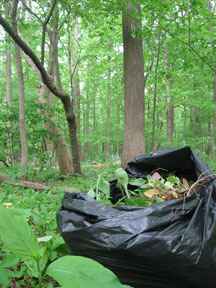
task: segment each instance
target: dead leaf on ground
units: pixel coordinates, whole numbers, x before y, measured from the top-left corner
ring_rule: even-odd
[[[155,197],[156,196],[160,195],[160,190],[158,189],[150,189],[144,192],[144,194],[145,196],[151,199]]]

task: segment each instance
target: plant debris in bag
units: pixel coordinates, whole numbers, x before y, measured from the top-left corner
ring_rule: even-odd
[[[118,170],[115,174],[115,180],[109,183],[101,175],[96,184],[89,193],[65,193],[61,208],[57,216],[59,230],[72,254],[89,257],[94,259],[113,271],[123,283],[135,288],[216,288],[215,276],[216,266],[216,181],[214,175],[205,164],[201,162],[188,146],[181,149],[161,152],[156,155],[137,157],[127,165],[126,171]],[[110,205],[110,198],[114,205]]]

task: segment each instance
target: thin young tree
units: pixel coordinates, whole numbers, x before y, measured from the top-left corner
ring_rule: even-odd
[[[27,133],[25,119],[25,90],[24,77],[22,59],[21,52],[19,46],[15,44],[15,54],[16,68],[18,83],[19,105],[19,131],[20,135],[21,153],[21,157],[20,161],[22,168],[26,168],[28,160],[28,152]],[[12,11],[11,19],[13,30],[17,33],[18,33],[17,24],[17,16],[18,0],[13,0]]]

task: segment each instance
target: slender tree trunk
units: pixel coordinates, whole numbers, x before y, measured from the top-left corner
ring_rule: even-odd
[[[74,33],[74,35],[77,39],[79,37],[80,29],[78,21],[76,20],[73,25],[71,25],[72,19],[70,19],[67,27],[68,29],[68,59],[70,78],[70,90],[72,101],[74,106],[74,110],[76,117],[78,136],[79,139],[80,137],[80,103],[81,91],[80,86],[79,67],[79,59],[77,59],[77,48],[73,40],[72,39],[71,34]]]
[[[89,139],[91,127],[90,126],[90,114],[91,108],[89,96],[89,87],[87,86],[86,94],[85,112],[86,115],[85,116],[84,133],[84,137],[85,141],[84,146],[84,155],[85,159],[89,159],[90,157],[91,146],[90,143]],[[87,81],[87,85],[88,85],[89,85],[89,81]]]
[[[51,94],[45,86],[44,89],[45,93],[47,96],[48,111],[47,116],[47,126],[53,145],[54,143],[54,148],[58,164],[61,174],[67,175],[73,173],[73,166],[71,154],[69,150],[68,151],[68,146],[60,130],[53,119],[53,115],[50,111],[53,104],[53,97],[52,92]],[[51,29],[49,32],[50,43],[49,60],[49,66],[48,64],[49,73],[53,78],[57,86],[62,89],[62,87],[59,69],[58,52],[58,38],[59,40],[58,31],[58,9],[56,6],[54,13],[51,23]]]
[[[131,1],[128,1],[126,9],[123,12],[123,33],[124,55],[124,78],[125,100],[125,123],[124,140],[122,158],[122,166],[125,167],[128,161],[132,159],[139,154],[143,154],[145,150],[144,139],[144,68],[143,45],[141,37],[137,35],[134,37],[134,29],[136,34],[141,28],[141,13],[140,4],[135,4]],[[135,17],[131,15],[136,15],[136,20]]]
[[[166,73],[166,83],[167,101],[167,133],[168,141],[170,145],[173,143],[174,129],[174,114],[175,112],[173,100],[173,96],[171,93],[171,75],[170,77],[171,70],[170,66],[169,61],[168,49],[166,48],[164,52],[164,55],[167,75]]]
[[[12,101],[12,60],[11,45],[11,41],[9,35],[6,34],[5,41],[6,39],[6,47],[5,56],[6,54],[5,61],[5,65],[6,79],[5,77],[6,82],[5,89],[6,87],[5,99],[6,103],[10,106]],[[10,14],[11,6],[10,2],[6,2],[5,5],[5,15],[7,19],[10,19]]]
[[[106,138],[105,136],[106,141],[104,149],[105,149],[105,158],[106,160],[110,159],[110,157],[112,152],[111,148],[112,140],[111,142],[112,130],[112,91],[111,74],[111,70],[109,67],[108,71],[107,80],[107,90],[106,109],[106,123],[105,128]],[[108,58],[108,62],[109,64],[111,60],[109,56]],[[108,45],[110,46],[109,49],[113,48],[112,47],[112,45]]]
[[[5,79],[6,83],[5,99],[6,103],[10,106],[12,101],[12,60],[11,49],[11,45],[9,37],[6,37],[7,48],[5,54],[6,52],[5,66],[6,73],[6,77]]]
[[[78,135],[80,135],[80,96],[81,98],[80,81],[79,72],[77,69],[74,79],[74,103],[75,111],[77,122]]]
[[[159,140],[160,139],[156,139],[156,129],[159,123],[159,119],[157,118],[156,120],[156,116],[159,117],[159,115],[156,110],[157,110],[158,94],[158,71],[160,59],[161,41],[161,34],[159,31],[158,40],[158,44],[157,51],[155,68],[154,79],[154,87],[153,98],[153,102],[152,121],[152,140],[151,147],[154,152],[160,145]]]
[[[119,157],[121,154],[120,148],[121,136],[121,116],[120,118],[122,106],[121,99],[120,95],[117,95],[116,104],[116,113],[115,111],[116,116],[116,120],[115,127],[116,127],[115,132],[115,151],[118,155]]]
[[[5,55],[5,101],[7,104],[9,109],[8,109],[10,112],[10,108],[12,103],[12,62],[11,41],[10,37],[6,34],[5,39],[6,44]],[[7,137],[6,141],[7,145],[7,150],[5,154],[5,160],[6,158],[8,163],[14,163],[13,139],[12,130],[12,125],[13,125],[12,121],[8,119],[7,124]],[[10,14],[11,6],[9,2],[5,3],[5,15],[7,19],[10,19]]]
[[[25,119],[25,95],[24,82],[24,78],[22,62],[21,52],[19,47],[15,44],[15,53],[16,67],[18,83],[19,104],[19,130],[20,134],[21,152],[21,158],[20,163],[21,161],[21,166],[25,168],[27,166],[28,158],[28,152],[27,135]],[[17,8],[18,2],[17,0],[13,0],[13,6],[12,21],[13,28],[17,33]]]

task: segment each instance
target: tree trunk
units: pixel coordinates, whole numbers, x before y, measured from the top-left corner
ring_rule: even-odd
[[[112,142],[111,140],[112,134],[112,86],[111,73],[111,69],[110,66],[108,70],[107,81],[107,87],[106,112],[106,116],[105,133],[106,133],[105,137],[106,141],[104,149],[105,155],[105,159],[108,160],[109,160],[112,152],[111,146]],[[108,62],[109,64],[111,60],[109,56],[108,58]],[[109,45],[109,49],[112,49],[112,45]]]
[[[152,121],[152,140],[151,147],[152,151],[155,151],[156,147],[159,147],[160,145],[158,136],[156,140],[156,133],[155,133],[159,123],[159,118],[158,120],[159,115],[156,110],[157,110],[158,96],[158,70],[160,58],[160,54],[161,44],[160,37],[161,39],[161,33],[159,33],[158,38],[158,44],[155,68],[154,79],[154,87],[153,98],[153,102]],[[157,119],[156,117],[157,115]]]
[[[6,87],[5,95],[5,99],[6,103],[10,106],[12,101],[12,60],[11,49],[11,45],[9,37],[7,35],[6,40],[6,52],[5,66],[6,76],[5,80],[6,82],[5,89]]]
[[[132,5],[132,1],[128,1],[127,6],[123,13],[123,33],[124,55],[124,83],[125,105],[125,123],[124,140],[122,158],[122,166],[125,167],[127,162],[139,154],[143,154],[145,150],[144,139],[144,68],[143,45],[141,37],[138,35],[134,36],[134,29],[136,34],[141,28],[141,17],[140,4]],[[136,19],[131,15],[136,15]]]
[[[80,135],[80,99],[81,95],[80,84],[79,71],[77,70],[73,81],[74,91],[74,100],[75,112],[77,121],[77,125],[78,135]]]
[[[27,166],[28,158],[27,134],[25,120],[25,97],[24,82],[24,78],[22,62],[21,53],[20,49],[15,43],[15,55],[16,65],[18,84],[19,104],[19,130],[20,134],[21,152],[21,158],[20,160],[21,166],[25,168]],[[17,31],[17,9],[18,1],[14,0],[13,3],[12,23],[14,31],[18,32]]]
[[[54,143],[54,148],[59,168],[61,173],[65,175],[71,174],[73,171],[73,166],[71,153],[68,149],[67,144],[60,130],[57,126],[54,120],[52,119],[53,117],[52,113],[50,113],[51,109],[50,109],[53,103],[53,94],[45,87],[44,87],[47,97],[48,111],[49,109],[48,116],[47,126],[53,145]],[[58,51],[58,41],[59,37],[58,32],[58,9],[56,6],[52,20],[51,30],[49,31],[50,45],[49,58],[49,62],[48,66],[49,72],[58,87],[62,88],[61,79],[59,70]]]
[[[10,108],[12,103],[12,61],[11,42],[10,38],[6,33],[5,40],[6,44],[5,55],[5,101],[7,104],[9,109],[8,109],[10,112]],[[5,152],[5,158],[8,163],[13,163],[14,161],[13,141],[12,128],[12,121],[9,119],[7,126],[7,133],[6,146],[7,148]],[[9,18],[10,20],[10,12],[11,6],[9,2],[8,2],[6,3],[5,4],[5,14],[8,20]]]
[[[90,94],[89,89],[90,91],[89,84],[89,79],[87,82],[86,98],[85,109],[85,115],[84,132],[84,137],[85,141],[83,149],[84,154],[84,158],[86,159],[90,159],[91,149],[91,144],[89,140],[90,132],[91,134],[90,118],[91,106],[89,94]]]
[[[172,145],[173,141],[174,129],[174,116],[175,110],[174,108],[173,97],[171,93],[171,75],[170,77],[171,69],[169,62],[169,59],[168,50],[166,47],[164,54],[166,69],[166,79],[167,105],[167,135],[169,144]]]
[[[81,172],[80,162],[80,158],[79,143],[77,135],[77,130],[75,114],[74,113],[72,100],[68,97],[67,97],[65,102],[63,103],[67,121],[68,125],[69,134],[70,138],[70,142],[72,151],[72,157],[74,172],[80,174]]]
[[[80,86],[80,82],[78,66],[79,59],[77,59],[77,48],[73,40],[72,41],[71,33],[74,33],[74,35],[77,39],[79,37],[80,29],[78,21],[75,20],[73,25],[71,25],[72,19],[70,19],[67,27],[68,37],[68,61],[70,77],[70,90],[73,106],[74,104],[74,110],[76,118],[77,124],[77,128],[78,136],[76,137],[80,138],[80,99],[81,95]],[[79,145],[79,149],[80,151],[80,147]]]

